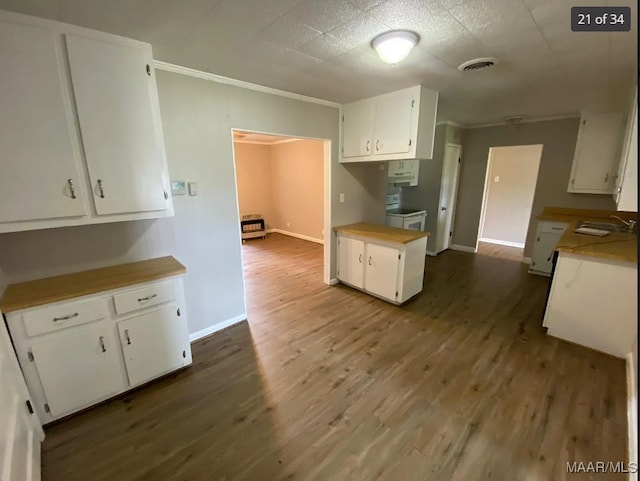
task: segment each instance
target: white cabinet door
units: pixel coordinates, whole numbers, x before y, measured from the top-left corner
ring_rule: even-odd
[[[395,300],[397,296],[398,273],[399,259],[399,251],[394,248],[368,243],[366,245],[366,255],[365,278],[364,287],[367,291],[377,295],[391,300]]]
[[[338,279],[355,287],[363,288],[364,284],[364,241],[344,237],[340,237],[338,241]]]
[[[373,117],[373,107],[371,102],[361,102],[356,104],[346,105],[343,110],[343,157],[354,157],[371,155],[373,146],[371,133]]]
[[[110,329],[100,326],[74,329],[65,334],[54,337],[32,345],[31,350],[51,414],[56,417],[88,406],[120,391],[123,387],[116,342]]]
[[[614,180],[622,136],[624,117],[622,113],[610,113],[606,114],[591,114],[583,116],[578,136],[568,191],[576,193],[612,193],[614,188]]]
[[[374,154],[379,155],[401,153],[407,153],[410,149],[413,95],[412,91],[403,90],[392,94],[386,95],[376,99],[374,116],[373,131]]]
[[[176,369],[191,362],[191,356],[187,323],[179,316],[177,305],[171,305],[162,309],[134,318],[119,322],[118,329],[130,385],[134,386]]]
[[[88,169],[91,181],[96,214],[103,215],[164,210],[166,205],[162,174],[163,164],[163,151],[153,108],[155,84],[150,51],[84,37],[66,34],[66,39],[71,75]]]
[[[40,481],[40,444],[43,439],[43,432],[36,414],[28,410],[27,402],[31,403],[25,382],[17,362],[16,357],[3,322],[0,322],[0,467],[0,480],[5,481]]]
[[[60,45],[53,31],[40,27],[0,22],[0,156],[0,223],[16,221],[37,220],[72,217],[86,215],[82,197],[77,159],[78,152],[73,146],[73,118],[68,96],[63,85],[64,68]]]
[[[562,235],[552,233],[538,232],[534,246],[531,262],[530,269],[538,272],[550,274],[552,269],[552,262],[555,249]]]

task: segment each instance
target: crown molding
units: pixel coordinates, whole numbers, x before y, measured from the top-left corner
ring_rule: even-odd
[[[576,118],[580,118],[580,113],[574,113],[572,114],[568,114],[553,116],[539,117],[525,118],[515,126],[527,123],[531,123],[547,121],[567,119]],[[505,121],[500,122],[474,125],[469,125],[462,128],[469,129],[485,128],[488,127],[503,126],[507,125],[509,126],[513,125]]]
[[[246,89],[293,99],[335,108],[340,108],[341,104],[334,102],[285,91],[248,82],[222,76],[215,74],[156,60],[154,60],[154,66],[156,69],[175,73],[223,84],[230,85]]]
[[[436,122],[436,126],[444,125],[448,125],[459,128],[466,128],[468,127],[464,125],[457,122],[451,121],[439,121],[441,122]]]

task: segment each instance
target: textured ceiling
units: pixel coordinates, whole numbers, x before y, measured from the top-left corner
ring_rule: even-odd
[[[512,114],[533,117],[562,115],[587,110],[609,110],[625,108],[637,70],[637,0],[345,0],[0,0],[1,9],[44,17],[135,38],[152,44],[156,59],[296,93],[344,103],[420,83],[442,93],[438,119],[470,124],[494,122]],[[633,31],[621,33],[573,33],[570,28],[570,6],[604,5],[632,6]],[[368,45],[376,34],[394,28],[412,29],[422,37],[418,47],[413,50],[407,60],[394,67],[382,63]],[[485,71],[462,73],[455,69],[459,63],[478,56],[497,56],[501,63]]]

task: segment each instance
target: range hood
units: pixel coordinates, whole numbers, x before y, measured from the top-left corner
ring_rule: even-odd
[[[399,184],[413,186],[418,185],[419,160],[400,160],[396,161],[388,161],[388,169],[387,184]]]

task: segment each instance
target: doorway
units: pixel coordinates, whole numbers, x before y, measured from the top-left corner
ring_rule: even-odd
[[[523,249],[525,244],[534,197],[543,146],[539,144],[490,148],[489,153],[482,208],[479,228],[478,241]]]
[[[238,222],[244,219],[240,227],[243,246],[243,262],[245,269],[245,293],[247,281],[247,258],[258,259],[262,256],[254,251],[250,256],[245,247],[251,245],[250,250],[263,249],[266,260],[269,247],[276,247],[282,251],[299,248],[315,254],[319,268],[318,282],[329,283],[331,229],[327,227],[330,223],[330,179],[331,145],[330,140],[305,138],[276,134],[234,129],[232,133],[236,188],[239,217]],[[269,258],[288,263],[288,256],[273,255]],[[245,232],[249,229],[262,229],[262,232]],[[263,221],[255,223],[255,217]]]
[[[438,210],[436,248],[436,253],[440,253],[450,247],[453,232],[452,230],[455,212],[455,205],[457,194],[458,183],[462,152],[462,146],[457,144],[447,143],[445,146],[439,203]]]

